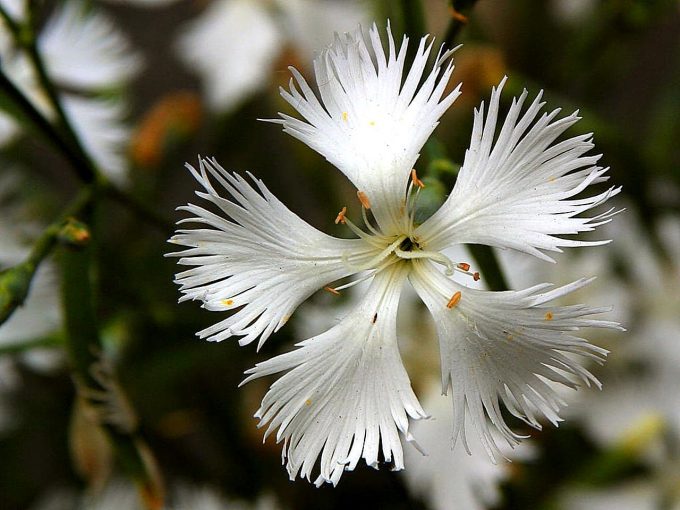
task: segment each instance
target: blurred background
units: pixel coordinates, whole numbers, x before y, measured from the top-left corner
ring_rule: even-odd
[[[0,105],[0,302],[3,315],[14,308],[37,265],[25,303],[0,327],[0,506],[1,510],[98,508],[281,509],[391,508],[396,509],[679,509],[680,501],[680,3],[675,0],[425,0],[178,0],[40,1],[0,0],[0,61],[3,75]],[[271,381],[259,380],[237,390],[244,370],[337,321],[349,304],[326,293],[315,294],[259,353],[232,340],[210,344],[194,336],[219,318],[194,303],[177,303],[176,260],[162,256],[174,248],[166,243],[182,214],[174,208],[195,200],[195,183],[183,163],[214,155],[226,169],[256,174],[282,202],[317,228],[341,238],[349,233],[333,222],[338,210],[356,198],[349,182],[319,155],[263,120],[291,110],[277,92],[290,79],[289,64],[311,79],[312,59],[338,33],[376,24],[383,31],[389,19],[397,41],[405,32],[413,43],[426,33],[450,46],[460,43],[452,85],[463,82],[462,92],[422,152],[417,167],[436,203],[451,187],[469,141],[473,111],[506,74],[505,106],[526,87],[531,97],[543,90],[548,109],[561,107],[565,115],[579,108],[582,119],[568,134],[595,133],[596,151],[622,191],[614,205],[627,210],[598,233],[612,244],[563,254],[555,266],[500,252],[482,280],[488,288],[519,288],[543,282],[564,283],[586,275],[599,278],[569,301],[615,307],[606,317],[624,324],[627,333],[592,332],[587,338],[611,351],[606,366],[591,368],[604,386],[564,395],[569,403],[561,426],[529,431],[531,438],[496,466],[478,449],[472,457],[450,446],[450,401],[440,396],[437,340],[415,300],[405,299],[400,316],[400,346],[416,392],[434,420],[415,424],[414,433],[431,455],[423,457],[406,445],[406,471],[360,467],[344,476],[336,488],[289,481],[273,437],[264,442],[252,416]],[[106,183],[93,187],[93,169],[104,174]]]

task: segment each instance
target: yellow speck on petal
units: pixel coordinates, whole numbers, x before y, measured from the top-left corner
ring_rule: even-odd
[[[551,321],[553,318],[553,313],[549,311],[547,313],[546,311],[545,317],[544,317],[546,321]]]
[[[279,327],[281,327],[286,324],[289,320],[291,316],[289,315],[284,315],[281,319],[279,323]]]
[[[460,291],[456,291],[450,299],[447,304],[447,308],[451,309],[457,305],[460,301],[462,297],[462,295]]]
[[[365,192],[359,190],[358,192],[357,190],[357,196],[362,205],[365,209],[370,210],[371,206],[369,200]]]
[[[348,119],[348,113],[345,111],[343,111],[341,117],[342,115],[342,120],[346,122]]]
[[[220,302],[225,306],[231,306],[233,304],[233,300],[231,299],[225,299]]]
[[[309,407],[312,403],[311,399],[307,399],[305,402],[305,405]]]
[[[371,126],[375,126],[376,124],[376,122],[372,120],[367,123]]]
[[[556,178],[554,176],[550,176],[552,177],[549,177],[548,182],[553,183],[551,182],[555,182]]]

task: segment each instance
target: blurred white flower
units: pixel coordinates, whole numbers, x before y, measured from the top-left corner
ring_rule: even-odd
[[[107,99],[91,98],[92,93],[113,90],[130,80],[141,69],[141,58],[133,52],[127,39],[106,15],[78,0],[69,0],[58,6],[39,35],[37,43],[49,75],[58,87],[62,86],[85,95],[79,96],[72,92],[60,95],[64,109],[76,132],[83,138],[84,144],[97,164],[108,177],[120,184],[125,181],[126,162],[124,155],[130,132],[125,123],[126,109],[120,94],[107,95]],[[5,73],[27,97],[39,111],[52,119],[54,114],[27,56],[14,43],[7,27],[0,22],[0,55]],[[0,116],[0,144],[8,144],[20,131],[20,126],[3,112]]]
[[[410,469],[403,471],[407,484],[413,493],[427,502],[432,510],[480,510],[497,506],[500,502],[499,484],[509,476],[511,467],[507,464],[494,464],[487,456],[469,456],[459,441],[455,444],[451,432],[453,427],[449,400],[442,396],[440,387],[433,382],[427,385],[422,401],[431,418],[414,423],[413,431],[427,455],[423,456],[413,449],[406,449],[405,456]],[[532,456],[530,444],[524,443],[517,449],[504,448],[503,453],[507,458],[515,460],[526,460]],[[474,436],[471,440],[477,448],[483,447]]]
[[[375,24],[368,35],[360,31],[340,37],[313,62],[320,99],[297,70],[291,67],[295,79],[282,95],[305,121],[280,113],[283,129],[322,154],[356,185],[366,231],[359,228],[341,210],[335,222],[347,225],[359,238],[350,240],[329,237],[303,221],[274,197],[261,182],[253,178],[255,187],[212,160],[201,159],[199,171],[187,165],[204,190],[196,194],[219,208],[228,219],[193,204],[181,208],[194,216],[182,221],[204,224],[209,228],[180,230],[170,241],[188,248],[170,255],[181,257],[178,263],[194,267],[176,275],[185,299],[200,300],[208,310],[234,312],[198,335],[216,341],[240,335],[240,345],[258,340],[258,346],[283,325],[300,304],[322,286],[334,293],[369,278],[368,288],[357,306],[329,330],[296,345],[299,349],[255,365],[244,381],[284,372],[268,391],[256,415],[269,434],[277,429],[291,480],[299,475],[308,479],[319,460],[320,472],[314,483],[337,483],[345,470],[353,470],[361,459],[377,468],[380,456],[396,470],[404,467],[400,435],[413,442],[408,420],[427,417],[412,390],[397,347],[397,309],[403,285],[408,280],[432,314],[440,342],[443,393],[453,390],[453,434],[469,452],[465,423],[470,420],[489,456],[502,456],[496,437],[514,447],[521,437],[509,428],[501,413],[501,403],[512,414],[539,429],[543,417],[556,424],[565,402],[549,383],[572,387],[600,383],[582,364],[583,359],[601,361],[607,352],[576,335],[584,327],[618,329],[616,323],[590,318],[608,310],[581,305],[557,306],[552,302],[586,285],[590,280],[580,279],[556,289],[545,283],[519,291],[491,292],[470,288],[450,278],[455,273],[477,280],[468,263],[452,260],[443,253],[452,245],[474,243],[518,250],[551,261],[545,251],[560,251],[560,247],[592,246],[607,242],[566,239],[557,236],[589,231],[610,220],[611,210],[593,217],[578,217],[620,192],[616,187],[586,198],[574,198],[592,185],[606,180],[606,169],[595,165],[600,156],[583,156],[592,148],[591,135],[581,135],[556,143],[556,139],[579,120],[575,114],[556,120],[559,109],[541,116],[540,94],[522,114],[527,92],[514,100],[496,138],[502,84],[493,91],[487,116],[483,106],[476,112],[470,146],[452,192],[441,208],[421,225],[414,221],[421,182],[413,168],[422,147],[460,91],[447,91],[454,52],[441,49],[429,71],[427,64],[433,45],[422,38],[410,69],[404,69],[408,40],[397,47],[388,26],[387,54]],[[331,288],[333,282],[360,273],[359,280]],[[213,183],[222,188],[229,198],[221,197]]]
[[[329,42],[329,35],[335,30],[350,30],[366,19],[365,11],[359,1],[296,0],[216,0],[197,19],[190,22],[178,45],[179,54],[188,67],[195,71],[203,80],[206,96],[211,107],[220,111],[229,111],[266,86],[273,70],[274,64],[288,46],[293,46],[305,60],[310,59],[313,50]]]

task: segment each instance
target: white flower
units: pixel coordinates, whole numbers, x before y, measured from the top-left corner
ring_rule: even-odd
[[[103,99],[91,96],[96,93],[114,89],[129,81],[141,69],[141,58],[131,50],[129,42],[108,17],[95,9],[86,9],[84,3],[76,0],[70,0],[57,7],[38,37],[37,44],[50,78],[58,88],[65,87],[70,92],[59,94],[66,114],[87,150],[96,163],[107,176],[120,184],[125,181],[126,162],[124,155],[130,131],[125,124],[126,106],[120,95],[110,95]],[[54,118],[55,114],[44,92],[41,88],[35,72],[27,56],[16,47],[6,27],[0,23],[0,55],[5,73],[26,96],[40,112],[49,118]],[[20,132],[20,127],[13,118],[0,113],[0,146],[9,142]]]
[[[285,48],[292,46],[303,53],[305,59],[319,44],[319,33],[325,37],[337,29],[347,29],[360,23],[365,16],[357,1],[299,0],[217,0],[207,7],[204,13],[190,22],[178,42],[178,52],[181,59],[202,78],[208,103],[216,110],[227,111],[234,109],[249,97],[267,85],[275,63]]]
[[[314,229],[286,208],[257,179],[254,186],[221,168],[215,160],[200,160],[200,170],[190,169],[205,191],[197,195],[218,207],[228,219],[193,204],[183,208],[194,216],[183,221],[203,223],[207,228],[181,230],[170,241],[189,248],[174,255],[192,268],[176,275],[185,299],[200,299],[209,310],[234,312],[199,335],[215,341],[238,335],[243,345],[259,338],[259,346],[284,323],[301,302],[322,286],[334,293],[362,280],[371,279],[360,304],[330,330],[299,343],[298,349],[259,364],[247,372],[247,380],[284,372],[268,391],[256,416],[284,443],[283,452],[291,478],[311,475],[318,460],[320,473],[315,483],[337,483],[344,470],[352,470],[362,457],[372,467],[383,461],[403,469],[403,453],[398,431],[410,442],[409,420],[427,417],[412,391],[397,348],[396,310],[402,287],[408,279],[431,312],[439,335],[442,367],[442,390],[453,392],[454,436],[462,435],[466,450],[465,423],[468,417],[490,455],[499,454],[492,428],[512,447],[520,440],[501,416],[501,403],[514,415],[538,428],[543,417],[556,424],[563,400],[551,387],[552,382],[571,387],[598,382],[580,360],[602,360],[606,352],[577,336],[582,327],[617,328],[615,323],[590,318],[608,309],[582,305],[558,306],[551,302],[591,282],[587,278],[549,291],[546,283],[522,291],[490,292],[470,288],[451,279],[454,272],[477,279],[467,263],[451,260],[441,252],[455,243],[485,243],[549,259],[542,250],[559,251],[561,246],[581,246],[602,243],[568,240],[557,236],[591,230],[609,220],[610,212],[593,217],[576,217],[620,191],[616,188],[587,198],[572,198],[593,184],[605,180],[605,170],[594,165],[598,156],[583,156],[592,146],[589,134],[556,143],[555,139],[578,120],[575,114],[556,121],[556,111],[536,119],[543,104],[537,100],[521,115],[525,94],[514,102],[494,142],[502,86],[494,91],[486,120],[482,108],[476,113],[472,141],[455,188],[441,210],[420,225],[413,222],[421,182],[412,169],[423,145],[460,91],[445,91],[453,69],[452,52],[440,50],[430,71],[425,71],[433,44],[422,38],[410,69],[405,70],[407,39],[397,48],[389,29],[386,53],[376,26],[367,35],[360,31],[340,37],[314,61],[320,99],[296,70],[289,90],[281,94],[306,120],[280,114],[284,130],[309,145],[338,167],[356,185],[367,232],[360,229],[341,212],[335,222],[346,224],[359,238],[352,240],[334,239]],[[338,279],[361,273],[357,281],[329,288]],[[212,183],[219,184],[228,198],[221,197]]]

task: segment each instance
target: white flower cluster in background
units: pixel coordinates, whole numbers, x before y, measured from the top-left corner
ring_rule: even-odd
[[[437,212],[420,224],[415,221],[422,182],[414,168],[421,149],[461,90],[449,87],[454,51],[441,48],[436,53],[427,36],[420,40],[412,64],[406,65],[408,38],[397,44],[388,28],[385,42],[375,25],[367,34],[360,30],[340,36],[313,61],[318,92],[293,67],[289,90],[280,93],[303,119],[283,113],[274,122],[328,159],[355,185],[364,228],[355,225],[345,206],[335,220],[355,233],[356,239],[339,239],[320,232],[289,210],[259,180],[230,173],[212,159],[200,159],[199,169],[187,166],[202,188],[197,194],[221,214],[193,204],[181,207],[200,228],[183,228],[169,241],[187,248],[172,255],[189,268],[176,276],[185,300],[199,300],[207,310],[229,312],[224,319],[198,334],[214,342],[237,336],[241,345],[257,342],[258,347],[287,322],[297,307],[320,288],[336,294],[360,282],[368,282],[355,307],[329,329],[297,344],[297,349],[255,365],[244,382],[279,373],[256,414],[267,435],[276,432],[291,479],[315,475],[315,484],[337,483],[345,470],[353,470],[362,459],[373,468],[383,462],[398,470],[405,467],[401,438],[417,446],[409,422],[429,417],[413,391],[397,343],[398,306],[404,285],[409,282],[432,316],[441,352],[441,391],[453,395],[452,437],[469,453],[477,440],[492,459],[503,458],[506,447],[515,447],[522,436],[508,427],[502,409],[539,430],[545,420],[557,424],[566,401],[556,387],[600,386],[587,364],[603,361],[606,351],[581,337],[583,328],[621,329],[616,323],[594,317],[610,308],[558,304],[561,298],[586,286],[592,279],[580,278],[559,287],[540,283],[518,291],[490,292],[468,285],[481,277],[467,261],[451,258],[451,247],[471,243],[516,250],[546,261],[563,247],[597,246],[607,242],[562,237],[591,231],[610,220],[614,210],[581,216],[620,192],[615,186],[590,194],[591,186],[607,180],[607,169],[597,165],[600,155],[586,155],[593,147],[591,133],[557,141],[579,119],[576,113],[560,118],[558,109],[544,114],[541,93],[531,102],[525,90],[502,118],[500,103],[504,80],[493,90],[487,110],[484,104],[475,112],[470,145],[452,192]],[[476,440],[467,440],[472,428]]]
[[[304,61],[310,60],[315,50],[329,42],[332,32],[350,30],[366,20],[366,10],[360,1],[301,0],[218,0],[211,3],[199,17],[189,23],[178,45],[179,55],[188,67],[196,72],[202,79],[207,99],[211,107],[218,111],[227,112],[236,108],[244,101],[268,85],[276,61],[282,57],[285,49],[292,49]]]
[[[81,0],[69,0],[58,4],[38,36],[37,44],[49,77],[60,88],[67,90],[59,95],[63,108],[85,148],[105,175],[120,184],[125,182],[127,166],[126,147],[130,132],[125,122],[127,111],[126,102],[118,89],[130,81],[141,70],[141,58],[133,51],[129,42],[108,16]],[[0,20],[0,55],[5,73],[33,104],[37,109],[50,118],[55,115],[28,56],[16,45],[9,28]],[[0,116],[0,145],[5,145],[13,140],[21,131],[19,124],[3,112]],[[6,0],[2,4],[16,21],[23,21],[25,14],[20,6]]]

